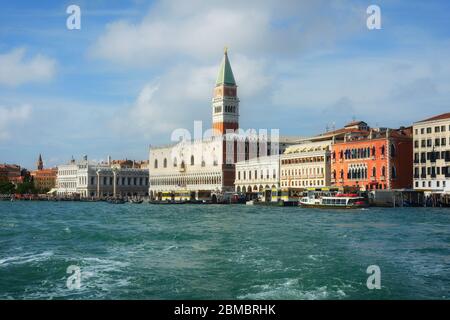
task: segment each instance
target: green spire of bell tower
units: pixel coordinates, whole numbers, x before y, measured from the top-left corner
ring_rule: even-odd
[[[224,52],[224,56],[222,60],[216,82],[216,86],[223,85],[236,85],[236,84],[232,70],[228,57],[227,52],[227,48],[225,48]]]

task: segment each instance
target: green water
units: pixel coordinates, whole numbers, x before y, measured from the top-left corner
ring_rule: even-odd
[[[0,299],[421,299],[450,299],[450,209],[415,208],[332,211],[295,208],[279,208],[236,205],[169,205],[56,202],[0,202]],[[369,290],[366,285],[368,265],[379,265],[381,272],[381,290]],[[67,268],[71,265],[79,266],[81,273],[80,289],[67,289]]]

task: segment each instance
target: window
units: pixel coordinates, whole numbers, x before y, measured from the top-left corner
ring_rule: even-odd
[[[425,130],[424,132],[424,128],[421,128],[421,134],[424,134]]]
[[[419,146],[419,142],[420,141],[416,140],[414,142],[414,148],[418,148]]]
[[[441,132],[445,132],[446,130],[446,128],[443,124],[441,127]]]
[[[176,167],[177,167],[177,158],[174,158],[173,162],[173,166]]]
[[[430,127],[429,126],[426,130],[427,133],[432,133],[432,128]]]
[[[394,144],[392,143],[390,147],[391,147],[390,154],[391,152],[391,157],[395,157],[396,155],[396,148]]]
[[[435,140],[435,146],[440,146],[440,140],[441,139],[437,138]]]
[[[192,167],[193,166],[195,162],[194,161],[194,157],[195,156],[191,155],[190,163]]]
[[[438,126],[436,126],[434,130],[435,130],[435,133],[439,133],[440,131],[440,127]]]
[[[167,158],[164,158],[163,163],[163,167],[166,168],[167,168]]]
[[[446,146],[446,138],[441,138],[441,144],[442,146]]]
[[[394,165],[392,168],[392,171],[391,175],[394,180],[397,176],[397,173],[396,168]]]
[[[432,145],[432,139],[427,139],[427,147],[431,147]]]
[[[154,162],[154,167],[155,169],[158,168],[158,161],[156,158]]]

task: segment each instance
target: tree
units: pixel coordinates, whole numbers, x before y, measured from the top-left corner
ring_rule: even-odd
[[[8,181],[4,181],[6,182],[0,182],[0,194],[13,194],[15,189],[15,185]]]
[[[37,193],[37,191],[33,183],[34,182],[24,182],[20,184],[17,185],[16,192],[20,194],[33,194]]]

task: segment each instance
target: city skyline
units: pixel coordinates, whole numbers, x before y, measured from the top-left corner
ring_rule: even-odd
[[[66,25],[66,9],[72,2],[44,1],[38,5],[31,2],[6,4],[0,16],[1,25],[0,42],[0,126],[0,163],[16,163],[32,169],[39,153],[43,154],[46,168],[67,162],[72,156],[78,158],[87,153],[90,159],[103,160],[110,154],[113,158],[147,159],[148,145],[170,142],[170,132],[179,127],[192,129],[194,119],[210,124],[210,103],[219,60],[224,46],[228,46],[239,87],[243,128],[279,128],[282,135],[313,135],[323,132],[327,126],[341,127],[353,118],[363,120],[374,126],[400,127],[447,111],[450,100],[448,23],[446,17],[446,2],[422,3],[378,1],[383,18],[381,30],[368,30],[366,26],[366,7],[372,3],[345,2],[292,3],[277,9],[275,1],[265,1],[256,7],[231,1],[226,4],[194,2],[187,6],[180,2],[98,2],[76,1],[81,9],[82,30],[67,30]]]

